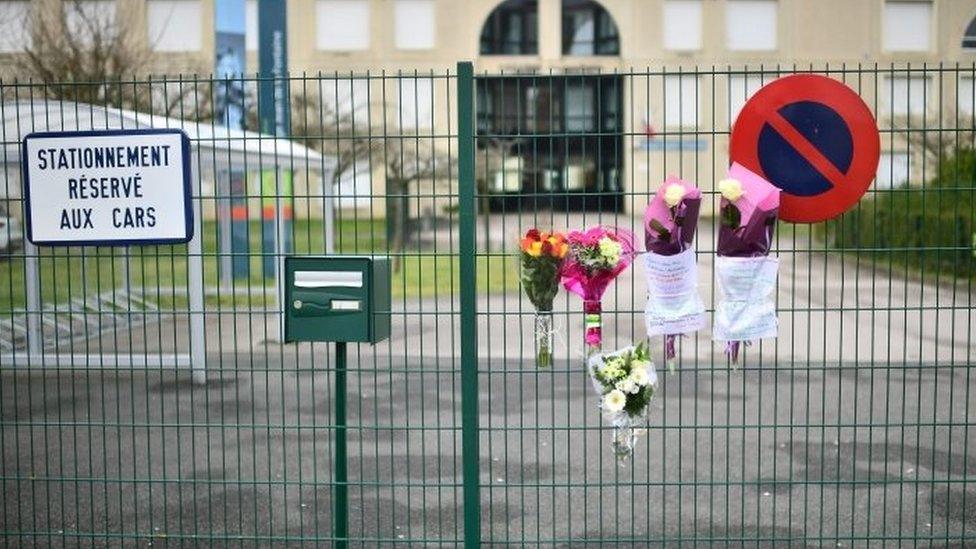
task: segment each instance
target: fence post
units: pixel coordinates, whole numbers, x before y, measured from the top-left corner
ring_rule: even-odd
[[[473,118],[474,102],[473,90],[474,86],[473,67],[470,62],[457,63],[458,149],[459,236],[460,300],[461,392],[464,531],[464,543],[467,548],[480,546],[480,482],[478,359],[476,246],[475,235],[476,214],[475,177],[474,156],[475,150]]]
[[[199,151],[195,148],[189,160],[191,164],[191,185],[194,192],[191,198],[193,206],[193,236],[188,245],[187,278],[190,318],[190,359],[193,383],[201,385],[206,383],[206,332],[204,314],[205,303],[204,288],[202,236],[202,185],[199,167]]]
[[[45,366],[43,355],[44,348],[43,343],[43,333],[41,319],[42,312],[39,256],[37,247],[25,237],[24,242],[26,308],[28,358],[27,365],[31,365],[31,360],[37,361],[37,365],[41,367]]]

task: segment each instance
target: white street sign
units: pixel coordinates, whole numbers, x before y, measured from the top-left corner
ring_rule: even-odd
[[[182,131],[173,129],[148,129],[37,133],[26,136],[23,143],[23,177],[25,193],[27,234],[30,241],[38,245],[144,245],[182,243],[190,240],[193,232],[190,193],[189,139]]]

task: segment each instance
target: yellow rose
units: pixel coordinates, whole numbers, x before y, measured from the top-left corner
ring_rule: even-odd
[[[742,187],[742,184],[738,180],[729,178],[721,180],[718,184],[718,188],[723,197],[727,199],[728,201],[733,202],[737,201],[745,192]]]
[[[664,199],[667,205],[672,208],[678,205],[684,196],[685,194],[685,190],[684,186],[676,183],[672,183],[665,188]]]
[[[543,243],[540,241],[534,241],[529,247],[526,251],[530,256],[535,257],[539,257],[542,253],[542,247]]]

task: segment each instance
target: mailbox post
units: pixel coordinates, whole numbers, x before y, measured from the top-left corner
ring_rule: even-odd
[[[389,338],[391,322],[391,292],[389,262],[387,258],[364,256],[322,256],[285,257],[284,277],[285,342],[335,342],[335,365],[336,363],[334,406],[335,427],[334,534],[336,547],[343,548],[348,545],[348,489],[347,466],[346,385],[347,342],[374,344]]]

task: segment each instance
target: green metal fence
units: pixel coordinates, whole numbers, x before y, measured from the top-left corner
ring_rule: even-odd
[[[2,216],[22,218],[19,142],[30,131],[180,126],[192,139],[198,238],[186,246],[122,248],[34,248],[18,234],[16,220],[3,226],[15,245],[0,262],[0,436],[2,440],[2,537],[5,545],[356,545],[607,545],[689,544],[762,545],[968,545],[976,538],[976,438],[972,437],[973,388],[976,158],[973,126],[975,66],[878,65],[649,68],[608,73],[480,74],[461,63],[455,71],[294,75],[287,79],[294,134],[289,139],[225,130],[212,117],[215,94],[230,82],[194,77],[89,83],[0,82],[3,153]],[[717,210],[716,182],[724,177],[730,128],[741,104],[763,84],[795,71],[827,74],[857,91],[878,117],[883,153],[878,178],[856,209],[828,224],[776,227],[778,338],[749,347],[734,371],[707,330],[680,340],[678,372],[664,375],[632,462],[617,466],[583,366],[582,304],[571,295],[556,298],[556,364],[540,370],[533,359],[533,310],[521,293],[514,253],[517,238],[531,226],[563,230],[602,223],[640,232],[644,205],[668,173],[699,184],[706,216]],[[387,255],[393,263],[393,335],[387,343],[351,346],[346,377],[348,537],[337,537],[334,522],[335,360],[328,344],[281,344],[277,260],[284,254],[362,253]],[[638,261],[610,288],[604,301],[605,348],[618,348],[643,339],[644,270]],[[710,313],[716,298],[713,270],[717,225],[705,217],[696,244],[703,297]],[[243,78],[248,117],[254,117],[257,79]],[[271,233],[292,250],[264,244]],[[650,340],[660,368],[663,344]]]

